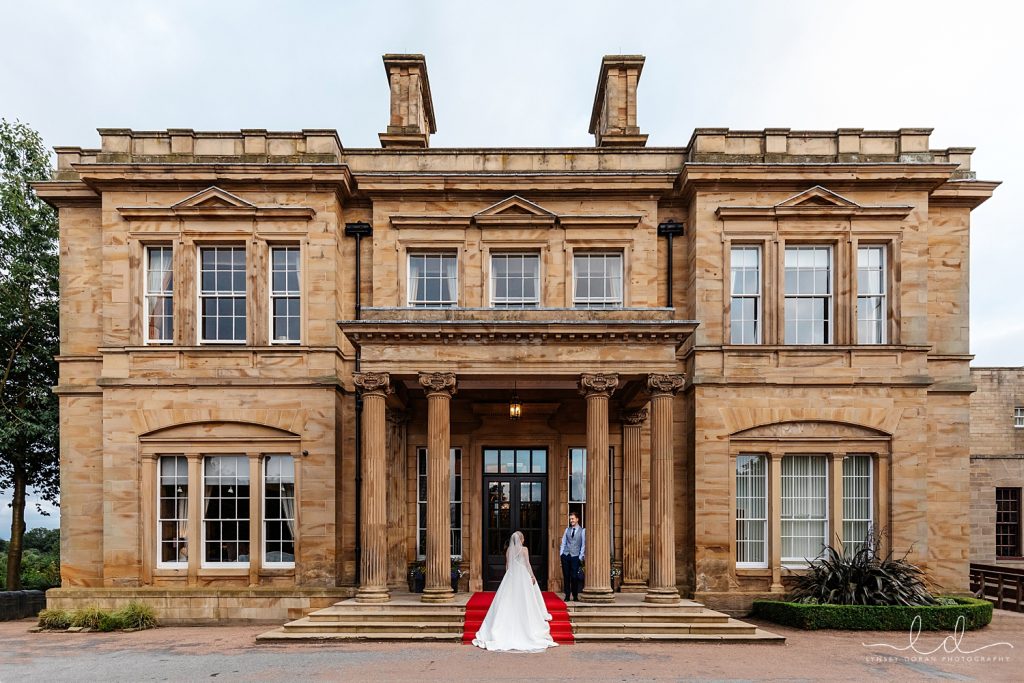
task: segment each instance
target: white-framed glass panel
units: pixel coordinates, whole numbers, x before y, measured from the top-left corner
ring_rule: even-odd
[[[787,455],[782,458],[780,507],[781,517],[781,559],[784,564],[802,565],[819,556],[827,543],[828,517],[828,496],[827,457],[823,455]]]
[[[587,507],[586,492],[587,468],[587,449],[578,447],[569,448],[567,461],[568,469],[568,513],[576,513],[580,526],[585,529],[587,525],[586,511]],[[608,455],[609,459],[608,465],[609,515],[610,547],[613,554],[615,549],[614,536],[615,523],[614,512],[614,447],[609,447]]]
[[[739,454],[736,459],[736,567],[741,568],[759,568],[768,566],[768,501],[767,497],[768,483],[767,459],[764,455],[748,454]]]
[[[144,341],[148,344],[164,344],[173,342],[173,248],[169,246],[146,246],[145,251],[145,271],[144,275],[145,285],[144,320]]]
[[[784,275],[785,303],[785,344],[832,344],[833,293],[832,272],[832,249],[828,246],[787,246],[785,250]]]
[[[733,246],[731,250],[730,260],[731,266],[731,312],[730,327],[732,344],[756,344],[761,343],[761,253],[760,246]]]
[[[246,251],[244,246],[200,247],[200,286],[199,291],[201,318],[199,329],[201,343],[246,343]]]
[[[1024,407],[1015,407],[1014,412],[1014,428],[1024,428]]]
[[[496,308],[537,308],[540,302],[540,259],[537,253],[497,253],[491,255],[491,305]]]
[[[247,567],[249,563],[250,486],[248,457],[242,455],[204,456],[203,509],[203,566],[234,567]]]
[[[263,541],[264,549],[263,566],[270,568],[289,568],[294,566],[295,555],[296,507],[294,457],[287,455],[267,455],[264,460]]]
[[[573,299],[575,308],[615,308],[623,306],[623,257],[621,252],[587,252],[573,254],[573,276],[574,280]]]
[[[453,307],[457,305],[458,295],[458,278],[457,257],[456,253],[424,253],[409,255],[408,286],[408,304],[414,307]]]
[[[298,344],[301,338],[300,326],[301,320],[300,306],[301,302],[300,283],[300,250],[298,246],[274,246],[270,248],[271,266],[270,308],[271,312],[271,344]]]
[[[462,453],[461,448],[451,448],[449,467],[451,473],[450,486],[450,510],[451,558],[460,560],[462,556]],[[417,557],[424,560],[426,549],[427,497],[427,447],[417,447]]]
[[[887,312],[886,250],[884,245],[858,246],[857,281],[858,296],[857,301],[857,339],[860,344],[886,344]]]
[[[868,455],[848,455],[843,458],[843,552],[850,557],[863,548],[873,523],[872,466],[872,457]]]
[[[161,456],[158,463],[159,472],[157,522],[159,534],[157,562],[160,567],[188,566],[188,507],[189,487],[187,458],[183,456]]]

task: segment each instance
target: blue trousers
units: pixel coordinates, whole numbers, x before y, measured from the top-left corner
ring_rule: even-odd
[[[566,599],[572,598],[578,600],[580,584],[577,578],[580,567],[580,558],[577,556],[571,556],[566,554],[560,556],[563,576],[563,591]]]

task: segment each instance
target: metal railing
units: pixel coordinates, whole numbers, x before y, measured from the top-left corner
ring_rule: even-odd
[[[971,563],[970,568],[970,588],[976,597],[991,600],[996,608],[1020,612],[1024,611],[1024,568],[978,564]]]

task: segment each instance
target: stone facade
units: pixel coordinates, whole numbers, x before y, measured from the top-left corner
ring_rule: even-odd
[[[870,521],[947,591],[967,590],[969,481],[968,258],[970,214],[998,185],[974,179],[970,148],[930,149],[928,129],[818,131],[697,129],[684,147],[648,148],[635,118],[642,56],[614,56],[603,59],[591,124],[594,148],[522,149],[433,149],[428,142],[436,128],[425,60],[416,54],[384,56],[393,102],[381,149],[347,149],[333,130],[209,132],[100,129],[101,148],[57,147],[58,169],[37,191],[61,211],[61,334],[62,588],[51,596],[60,605],[139,597],[179,620],[279,617],[342,595],[376,603],[404,584],[412,562],[425,560],[425,600],[450,600],[449,555],[458,545],[463,590],[481,590],[489,579],[490,528],[507,533],[500,510],[519,510],[515,525],[531,524],[539,580],[560,589],[558,542],[567,512],[589,501],[588,544],[585,600],[612,601],[611,569],[621,569],[625,590],[645,591],[650,602],[673,602],[681,595],[740,612],[758,595],[778,595],[796,568],[783,562],[782,464],[793,455],[814,454],[827,464],[827,538],[842,539],[844,457],[868,456]],[[787,337],[787,244],[827,250],[826,338],[815,344]],[[248,517],[231,533],[246,536],[229,563],[211,543],[209,464],[216,455],[233,455],[251,484]],[[737,566],[737,459],[754,454],[765,462],[764,561]],[[756,343],[733,343],[732,247],[757,249]],[[264,553],[263,543],[281,532],[263,521],[278,502],[259,495],[273,457],[294,464],[294,498],[287,555]],[[863,343],[858,331],[858,256],[865,245],[882,253],[880,343]],[[498,256],[534,258],[536,298],[525,308],[495,307]],[[226,263],[240,264],[231,309],[209,308],[201,253],[231,247]],[[168,248],[167,337],[152,343],[154,294],[146,264],[157,247]],[[296,291],[282,295],[273,269],[278,247],[295,248]],[[271,312],[277,297],[294,296],[298,333],[289,341]],[[157,497],[175,495],[159,472],[170,457],[182,467],[177,503],[160,508]],[[518,493],[501,500],[503,465],[484,461],[533,453],[507,477]],[[211,343],[222,315],[245,326],[232,343]],[[610,456],[585,459],[586,486],[570,489],[570,471],[584,450]],[[430,286],[447,291],[449,307],[411,306]],[[432,277],[413,257],[442,254],[450,259]],[[168,536],[182,551],[176,562],[161,561]],[[520,421],[507,417],[512,394],[523,402]],[[458,461],[460,487],[448,484]]]
[[[971,377],[977,389],[970,399],[971,421],[970,429],[971,525],[970,559],[973,563],[1020,565],[1024,564],[1020,558],[1000,557],[996,550],[996,488],[1021,489],[1024,485],[1024,428],[1015,425],[1015,409],[1024,409],[1024,367],[993,368],[989,367],[976,367],[971,369]]]

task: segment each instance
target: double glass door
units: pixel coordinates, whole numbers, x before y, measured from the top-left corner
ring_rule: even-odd
[[[484,448],[484,455],[483,574],[484,590],[496,590],[505,572],[505,554],[510,536],[515,531],[522,531],[530,555],[530,562],[541,589],[546,591],[547,577],[546,556],[547,534],[547,450],[543,448]]]

